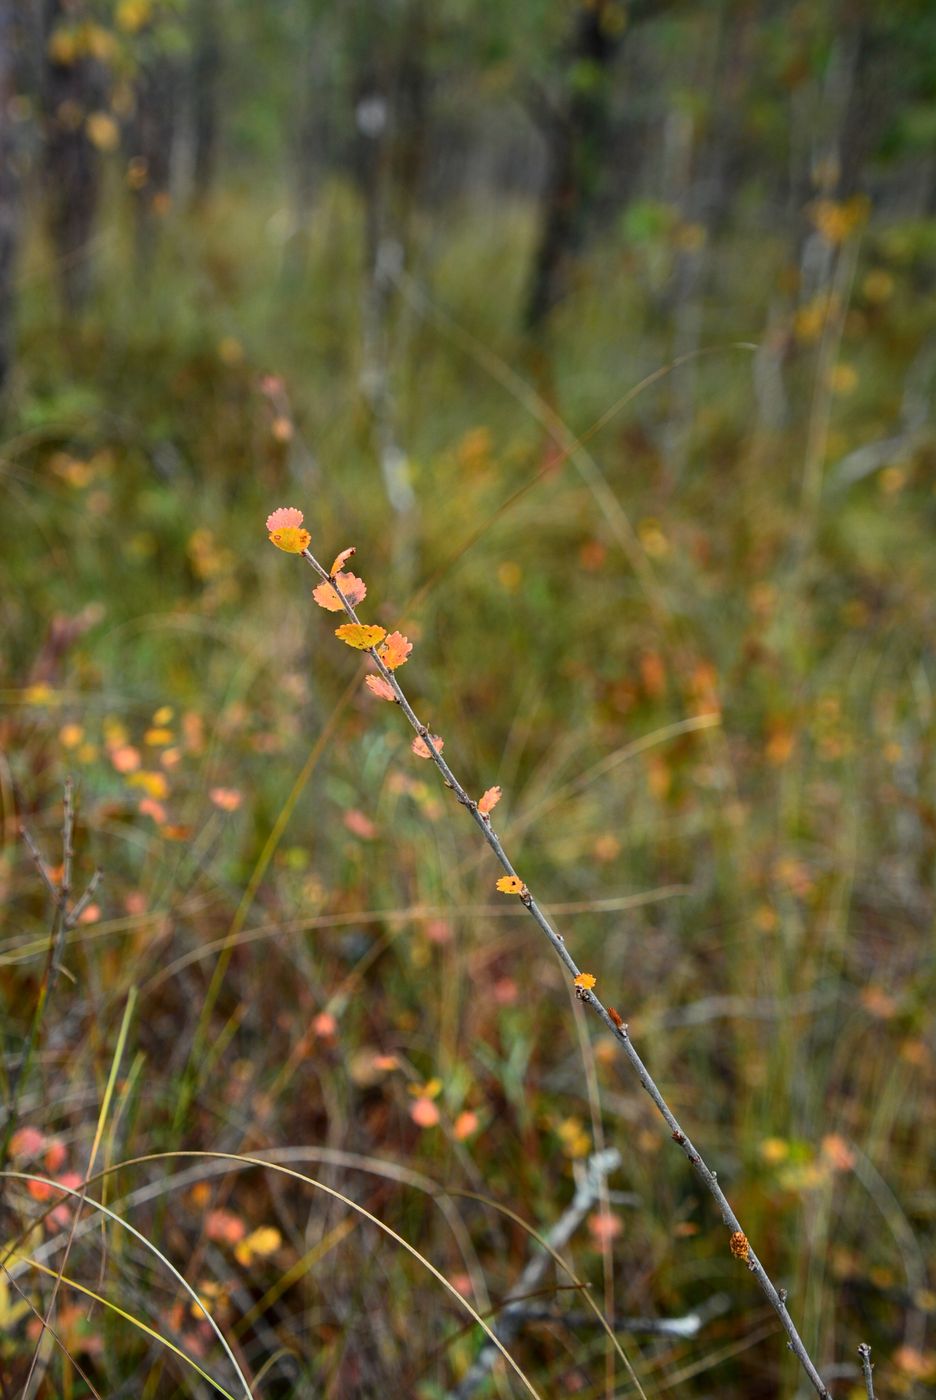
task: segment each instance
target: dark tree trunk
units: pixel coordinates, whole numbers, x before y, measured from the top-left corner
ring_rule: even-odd
[[[563,75],[563,85],[556,104],[547,117],[548,173],[542,204],[541,224],[525,315],[527,329],[537,329],[566,292],[571,263],[582,242],[587,219],[599,191],[609,138],[609,103],[612,63],[619,47],[620,28],[612,22],[612,12],[618,8],[616,0],[587,4],[583,1],[579,9]]]
[[[164,54],[155,51],[144,63],[139,76],[136,97],[136,114],[132,132],[132,160],[139,172],[139,179],[134,184],[136,219],[136,253],[139,264],[144,268],[154,254],[159,223],[169,206],[173,147],[176,130],[176,115],[179,84],[178,64]]]
[[[100,186],[100,160],[86,132],[86,116],[98,108],[103,87],[101,70],[93,60],[78,55],[62,62],[51,39],[59,27],[75,17],[75,7],[62,0],[45,0],[43,32],[45,60],[43,103],[45,145],[43,166],[50,230],[57,257],[62,303],[68,316],[79,314],[87,303],[93,281],[90,247],[99,200]]]
[[[196,205],[210,198],[214,184],[218,160],[218,122],[220,78],[222,63],[221,35],[218,20],[217,0],[198,0],[195,21],[195,42],[191,70],[192,90],[193,190]]]
[[[15,149],[13,100],[15,89],[15,54],[17,50],[14,14],[16,0],[0,0],[0,399],[3,394],[13,362],[15,285],[15,264],[19,223],[19,184],[15,161]]]

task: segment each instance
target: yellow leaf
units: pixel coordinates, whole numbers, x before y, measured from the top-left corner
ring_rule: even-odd
[[[347,623],[336,629],[335,635],[349,646],[361,650],[368,650],[374,647],[386,637],[385,629],[377,625],[369,625],[353,623]]]
[[[127,781],[131,785],[142,788],[151,799],[160,800],[164,799],[168,796],[169,788],[167,780],[163,774],[155,771],[138,771],[130,774]]]
[[[496,888],[505,894],[520,895],[525,891],[525,886],[522,880],[516,876],[505,875],[498,879],[496,883]]]
[[[581,973],[574,978],[574,985],[578,988],[585,990],[591,990],[596,984],[596,977],[588,973]]]
[[[271,1226],[261,1226],[253,1231],[235,1247],[235,1256],[240,1263],[246,1266],[258,1257],[266,1257],[276,1252],[281,1247],[282,1239],[279,1230]]]
[[[152,16],[152,5],[151,0],[120,0],[115,13],[115,20],[117,27],[127,33],[136,33],[148,24]]]
[[[309,546],[311,539],[309,532],[302,528],[287,526],[270,533],[269,538],[274,545],[285,552],[300,554],[304,552]]]
[[[146,731],[144,737],[144,741],[147,745],[157,747],[164,747],[172,743],[174,738],[172,731],[164,727],[153,727]]]
[[[30,1304],[24,1299],[11,1300],[10,1291],[5,1278],[0,1275],[0,1325],[6,1334],[23,1317],[31,1312]]]
[[[250,1242],[255,1253],[266,1256],[273,1253],[280,1247],[282,1240],[279,1230],[271,1226],[262,1226],[255,1230],[247,1237]]]
[[[120,131],[117,122],[108,113],[97,111],[89,114],[85,122],[85,128],[89,141],[99,150],[106,153],[117,149],[120,139]]]

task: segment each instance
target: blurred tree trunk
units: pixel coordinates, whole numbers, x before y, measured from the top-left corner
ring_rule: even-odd
[[[19,226],[19,184],[15,163],[14,117],[13,102],[16,85],[14,72],[16,45],[14,9],[17,0],[0,0],[0,399],[3,394],[13,362],[15,287],[15,263]]]
[[[360,27],[368,42],[359,56],[354,96],[357,137],[354,163],[364,208],[365,240],[365,275],[361,388],[370,411],[372,429],[387,499],[397,518],[396,536],[400,557],[408,556],[415,499],[409,475],[409,462],[398,436],[398,414],[393,379],[393,317],[396,279],[406,261],[409,210],[421,165],[421,136],[415,130],[424,120],[426,88],[422,47],[421,0],[407,6],[400,29],[394,30],[394,7],[385,0],[371,0],[364,8],[368,20]]]
[[[178,62],[157,48],[147,56],[141,67],[137,82],[135,115],[131,134],[132,160],[139,175],[132,181],[136,220],[136,254],[139,267],[146,267],[154,254],[160,222],[169,208],[173,149],[177,126],[177,110],[180,93]]]
[[[51,236],[58,261],[58,273],[63,306],[68,317],[80,314],[89,299],[92,283],[91,240],[98,208],[100,189],[100,159],[87,133],[86,117],[98,108],[103,84],[99,64],[66,43],[68,25],[79,17],[80,7],[65,0],[45,0],[42,30],[44,63],[42,103],[44,123],[43,173]]]
[[[195,27],[194,48],[191,70],[192,90],[192,138],[193,142],[192,171],[194,202],[198,205],[208,200],[213,190],[218,165],[219,95],[222,61],[221,32],[218,20],[218,0],[197,0],[195,11]]]
[[[315,194],[330,163],[338,140],[336,133],[336,114],[341,104],[338,88],[338,56],[342,50],[341,23],[322,0],[309,0],[302,13],[301,50],[293,146],[294,161],[293,190],[296,232],[290,250],[291,261],[299,269],[304,268],[309,246],[308,234]]]
[[[582,242],[586,221],[599,189],[608,146],[611,69],[622,35],[626,16],[618,0],[581,0],[564,66],[560,92],[546,112],[543,122],[548,151],[548,173],[542,202],[541,221],[525,315],[528,330],[537,330],[566,290],[571,262]]]

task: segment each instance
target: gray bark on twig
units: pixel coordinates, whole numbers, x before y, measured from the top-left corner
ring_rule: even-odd
[[[606,1007],[593,989],[595,977],[586,978],[560,934],[516,871],[493,827],[490,816],[484,813],[457,778],[425,725],[415,713],[396,676],[374,646],[365,650],[440,774],[445,786],[468,812],[505,873],[515,883],[520,902],[535,921],[572,980],[576,996],[595,1013],[609,1031],[665,1123],[672,1138],[714,1200],[724,1225],[730,1232],[729,1248],[733,1256],[746,1265],[780,1320],[788,1339],[788,1344],[821,1400],[827,1400],[830,1393],[811,1357],[788,1310],[786,1289],[777,1289],[749,1241],[719,1181],[678,1120],[630,1038],[627,1024],[613,1008]],[[319,577],[334,589],[348,618],[360,627],[360,619],[338,583],[307,548],[302,555]]]
[[[575,1194],[570,1204],[546,1237],[550,1248],[557,1251],[565,1246],[600,1197],[606,1177],[620,1165],[621,1157],[615,1148],[592,1155],[578,1180]],[[528,1304],[522,1300],[540,1286],[552,1261],[552,1256],[547,1250],[537,1248],[512,1291],[521,1296],[502,1308],[493,1329],[504,1347],[510,1345],[528,1318]],[[500,1353],[491,1341],[486,1341],[476,1359],[452,1394],[452,1400],[468,1400],[483,1382]]]

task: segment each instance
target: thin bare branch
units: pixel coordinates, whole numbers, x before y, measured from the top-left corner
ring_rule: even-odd
[[[567,1208],[546,1237],[550,1249],[555,1251],[563,1248],[596,1203],[606,1177],[620,1165],[621,1159],[616,1148],[593,1155],[579,1178],[575,1195]],[[552,1257],[548,1250],[538,1249],[532,1256],[513,1290],[515,1297],[502,1307],[493,1329],[502,1344],[508,1348],[524,1323],[526,1313],[525,1300],[538,1289],[545,1276]],[[454,1400],[468,1400],[483,1383],[499,1354],[498,1348],[490,1341],[484,1344],[474,1362],[452,1393]]]
[[[84,892],[75,904],[66,918],[66,922],[69,928],[73,928],[80,920],[82,914],[89,905],[103,877],[103,872],[99,867],[95,871]]]
[[[30,832],[25,826],[20,826],[20,833],[30,852],[31,856],[51,898],[57,905],[60,895],[59,890],[49,874],[37,844]]]
[[[871,1349],[869,1344],[861,1343],[858,1348],[866,1392],[867,1400],[876,1400],[873,1383],[873,1366],[871,1360]]]
[[[746,1264],[779,1318],[787,1334],[789,1346],[821,1400],[827,1400],[829,1392],[786,1307],[787,1291],[776,1287],[754,1251],[717,1178],[675,1116],[630,1039],[626,1022],[608,1010],[593,990],[575,986],[576,995],[596,1013],[619,1046],[670,1131],[673,1140],[683,1152],[698,1177],[715,1201],[723,1222],[731,1236],[732,1253]],[[421,737],[444,782],[472,818],[506,874],[521,879],[510,860],[487,815],[482,814],[434,744],[428,727],[416,716],[393,671],[384,664],[375,647],[367,650],[377,670],[393,691],[396,700],[414,731]],[[525,884],[519,897],[574,981],[582,973],[562,937],[547,917]],[[307,549],[302,555],[322,580],[331,583],[351,621],[360,625],[360,620],[336,581]]]
[[[63,871],[59,897],[63,913],[67,910],[68,902],[71,892],[74,857],[74,839],[75,815],[73,779],[69,776],[65,778],[64,793],[63,852]]]

